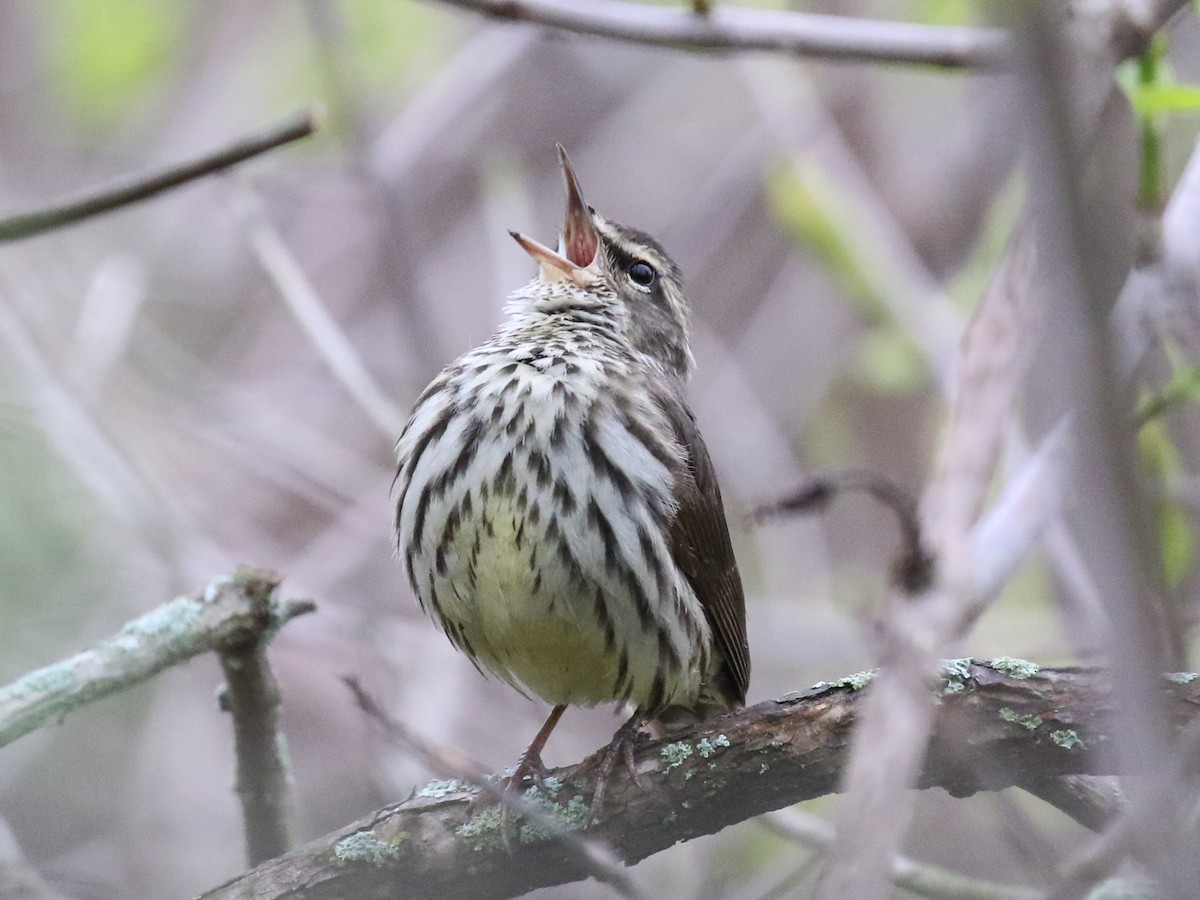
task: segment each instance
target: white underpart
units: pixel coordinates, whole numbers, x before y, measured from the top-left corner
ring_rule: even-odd
[[[658,670],[660,631],[684,665],[666,679],[664,702],[686,704],[694,701],[700,689],[702,661],[708,656],[712,638],[699,603],[650,514],[653,503],[673,514],[674,475],[625,427],[607,380],[620,373],[603,370],[596,353],[583,347],[597,338],[585,327],[573,335],[557,331],[524,335],[529,303],[517,296],[514,320],[491,342],[467,355],[467,368],[449,367],[448,390],[434,394],[416,410],[398,445],[403,495],[397,522],[399,545],[423,602],[448,632],[463,634],[480,664],[512,683],[553,703],[590,704],[613,700],[619,653],[627,657],[631,700],[645,704]],[[628,585],[606,566],[605,541],[587,514],[591,498],[612,527],[623,560],[628,561],[653,613],[654,626],[645,628]],[[488,423],[476,441],[466,469],[439,497],[429,501],[420,533],[416,533],[417,508],[424,488],[456,463],[474,418]],[[585,448],[581,412],[590,409],[596,417],[592,432],[604,455],[635,484],[632,502],[596,469]],[[576,502],[571,512],[551,514],[551,501],[526,462],[532,449],[551,460],[551,481],[564,483]],[[651,403],[648,392],[633,391],[638,421],[649,422],[663,444],[682,457],[663,415]],[[449,517],[470,493],[471,509],[445,550],[445,572],[437,572],[436,553]],[[404,469],[427,433],[452,402],[460,407],[441,435],[426,445],[404,487]],[[608,650],[595,611],[595,588],[602,590],[616,640],[616,652]],[[583,590],[560,558],[549,524],[553,518],[582,573]],[[516,487],[511,496],[499,496],[489,487],[510,457]],[[561,446],[551,449],[551,435],[568,402],[573,410]],[[510,436],[505,427],[522,409],[533,421],[532,435],[523,426]],[[646,559],[637,526],[640,521],[651,538],[653,559]],[[532,501],[542,513],[536,525],[527,513]],[[505,415],[493,424],[491,411],[503,402]],[[502,398],[500,393],[514,376],[518,386]],[[515,361],[519,365],[509,377],[498,374]],[[474,582],[467,569],[474,550]],[[524,488],[529,503],[515,502]],[[571,374],[557,357],[577,367]],[[489,485],[486,503],[478,486]],[[666,573],[661,588],[656,567]],[[474,395],[474,409],[463,406]],[[521,405],[512,400],[526,391]]]

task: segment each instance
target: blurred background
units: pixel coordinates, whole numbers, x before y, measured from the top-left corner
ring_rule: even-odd
[[[863,499],[846,499],[821,517],[749,527],[747,513],[817,471],[867,466],[918,494],[937,450],[948,371],[962,326],[984,287],[1022,204],[1023,181],[1008,78],[929,69],[805,63],[774,57],[695,55],[507,26],[412,0],[0,0],[0,214],[33,207],[114,176],[188,158],[318,101],[328,118],[317,137],[121,213],[0,249],[0,673],[4,682],[106,637],[125,621],[244,563],[279,570],[287,594],[315,597],[320,611],[289,625],[273,647],[294,766],[297,835],[308,840],[404,796],[431,777],[418,761],[374,738],[338,678],[353,673],[410,727],[499,769],[514,763],[548,710],[479,674],[421,614],[393,555],[390,530],[393,443],[417,394],[444,364],[494,331],[507,295],[535,274],[507,228],[553,242],[564,209],[554,141],[566,145],[591,203],[606,216],[659,236],[683,269],[694,313],[692,400],[719,472],[747,591],[753,702],[872,666],[870,631],[897,538],[893,521]],[[205,657],[0,752],[0,810],[28,859],[76,898],[165,898],[194,894],[243,869],[230,725],[215,704],[219,665]],[[957,801],[935,790],[922,794],[908,852],[971,874],[1020,881],[1033,856],[1051,860],[1082,839],[1078,825],[1014,791]],[[634,874],[653,896],[759,898],[783,883],[806,885],[798,850],[751,822],[649,859]],[[1083,657],[1057,577],[1033,559],[956,655],[1012,655],[1051,664]],[[1120,99],[1109,110],[1096,156],[1101,186],[1133,233],[1139,123]],[[979,24],[987,11],[956,0],[826,0],[805,9],[937,23]],[[547,747],[547,764],[569,764],[605,743],[621,719],[609,709],[571,710]],[[1184,503],[1163,512],[1174,586],[1192,597],[1191,515]],[[1197,136],[1196,115],[1162,120],[1168,185],[1176,178]],[[1200,31],[1194,18],[1174,30],[1169,58],[1179,79],[1200,80]],[[1197,460],[1184,439],[1160,441],[1158,462],[1184,477]],[[554,889],[554,897],[607,896],[593,883]],[[1016,823],[1040,828],[1036,851]]]

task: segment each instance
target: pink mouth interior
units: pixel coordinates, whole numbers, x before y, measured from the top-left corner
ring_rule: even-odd
[[[591,264],[595,257],[598,243],[593,229],[587,225],[580,227],[576,222],[568,222],[565,232],[565,248],[567,258],[574,264],[581,267],[585,267]]]

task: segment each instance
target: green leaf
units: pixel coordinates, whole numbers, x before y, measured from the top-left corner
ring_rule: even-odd
[[[1200,111],[1200,85],[1186,84],[1156,84],[1138,87],[1130,96],[1131,103],[1138,114],[1144,116],[1178,112],[1193,112]]]
[[[1189,518],[1177,505],[1172,504],[1164,507],[1160,524],[1160,537],[1164,574],[1169,586],[1178,587],[1186,578],[1192,567],[1194,559],[1194,539]]]
[[[817,165],[800,162],[794,169],[778,169],[768,177],[767,192],[774,216],[784,230],[814,255],[840,290],[877,321],[886,317],[883,304],[863,271],[846,235],[851,223],[837,219],[834,211],[845,208],[846,204],[839,202],[837,187]]]
[[[919,0],[912,8],[911,19],[925,24],[950,26],[975,24],[978,20],[978,11],[975,4],[964,3],[959,0]]]
[[[867,332],[860,342],[856,359],[855,373],[874,389],[882,393],[900,393],[916,390],[928,381],[929,373],[921,353],[907,337],[895,327],[879,325]]]
[[[108,127],[120,122],[143,97],[163,71],[180,58],[177,48],[193,5],[179,2],[163,3],[156,0],[125,0],[103,3],[90,0],[69,0],[44,5],[51,82],[70,115],[86,127]]]
[[[396,2],[392,0],[350,0],[339,4],[354,51],[355,64],[370,88],[395,92],[398,84],[410,76],[424,78],[446,57],[450,22],[434,8],[420,4]]]
[[[1167,383],[1157,391],[1146,394],[1141,400],[1137,413],[1137,420],[1140,424],[1145,425],[1182,405],[1200,401],[1200,365],[1188,363],[1173,343],[1165,343],[1164,351],[1171,366],[1172,374]]]
[[[1191,570],[1194,560],[1194,538],[1190,520],[1177,504],[1164,502],[1157,507],[1160,552],[1164,576],[1170,587],[1178,587]],[[1138,434],[1138,444],[1143,468],[1156,481],[1161,483],[1176,479],[1183,473],[1183,465],[1162,421],[1157,419],[1143,427]]]

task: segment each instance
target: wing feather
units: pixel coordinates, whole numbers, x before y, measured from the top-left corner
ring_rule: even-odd
[[[739,572],[733,550],[714,467],[692,413],[675,397],[665,397],[660,405],[673,427],[676,439],[686,454],[686,468],[678,474],[676,490],[678,511],[671,528],[671,547],[674,560],[686,576],[702,607],[713,635],[717,658],[708,679],[719,696],[732,708],[744,703],[750,675],[750,660],[745,621],[745,601]]]

